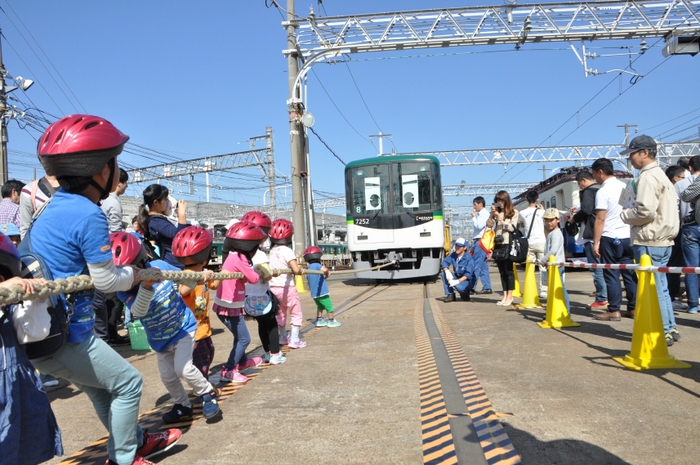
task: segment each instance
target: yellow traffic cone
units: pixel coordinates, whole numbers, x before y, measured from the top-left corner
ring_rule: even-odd
[[[637,292],[636,311],[633,329],[631,351],[624,357],[612,357],[615,361],[632,370],[691,368],[690,364],[676,359],[668,353],[654,276],[652,272],[646,271],[638,271],[639,276]],[[640,262],[640,267],[647,267],[652,265],[649,255],[642,255]]]
[[[515,278],[515,282],[514,289],[512,293],[513,298],[514,297],[522,297],[521,288],[516,263],[513,263],[513,270]]]
[[[534,269],[534,263],[528,259],[526,265],[524,287],[524,289],[522,301],[518,308],[526,309],[533,308],[542,308],[538,294],[538,289]]]
[[[308,288],[304,279],[304,276],[300,275],[295,275],[295,286],[298,293],[303,293],[308,292]]]
[[[577,327],[581,325],[571,320],[564,296],[564,290],[558,266],[548,266],[548,291],[547,308],[545,320],[537,324],[543,328],[552,328]],[[551,263],[556,261],[555,256],[551,255],[548,261]]]

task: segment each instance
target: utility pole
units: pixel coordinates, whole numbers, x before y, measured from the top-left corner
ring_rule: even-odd
[[[2,58],[2,52],[1,41],[0,44],[0,184],[4,185],[8,180],[8,168],[7,145],[8,140],[7,131],[7,123],[6,116],[8,108],[7,105],[7,93],[5,83],[5,76],[7,73]],[[0,38],[3,32],[0,29]]]
[[[268,172],[268,180],[270,191],[270,206],[272,212],[276,209],[275,184],[275,170],[272,133],[272,127],[267,126],[266,129],[266,142],[268,165],[267,164]]]
[[[629,131],[631,127],[634,127],[636,133],[638,131],[638,127],[637,125],[629,124],[625,123],[624,125],[617,125],[617,127],[622,128],[624,128],[625,132],[625,142],[624,144],[626,149],[629,145],[630,139]],[[632,163],[628,160],[627,164],[627,168],[630,173],[632,173],[634,168],[631,164]]]
[[[546,166],[544,163],[542,167],[543,175],[543,181],[546,181],[547,177],[547,171]]]
[[[303,128],[300,121],[303,111],[303,103],[297,99],[295,83],[299,70],[299,66],[297,53],[290,53],[288,57],[288,85],[289,95],[288,106],[290,129],[290,142],[293,210],[293,222],[295,226],[294,243],[297,256],[302,254],[306,244],[305,237],[306,228],[304,218],[304,196],[301,177],[303,164],[304,142]],[[295,0],[287,0],[287,50],[293,50],[297,48],[296,39],[296,28],[298,27],[295,16]]]

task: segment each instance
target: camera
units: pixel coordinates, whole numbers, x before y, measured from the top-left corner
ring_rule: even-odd
[[[494,243],[498,244],[502,244],[504,242],[504,238],[503,236],[499,234],[494,237]]]

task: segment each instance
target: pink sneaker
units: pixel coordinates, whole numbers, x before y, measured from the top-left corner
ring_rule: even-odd
[[[237,367],[237,371],[241,371],[248,368],[258,367],[259,365],[263,363],[263,359],[260,357],[249,357],[251,358],[247,358],[246,362],[243,364],[238,364]]]
[[[305,348],[307,345],[307,343],[299,339],[300,340],[290,342],[288,345],[288,347],[292,349]]]
[[[244,375],[235,370],[230,370],[223,367],[220,374],[220,382],[230,382],[236,384],[243,384],[247,382],[248,378]]]
[[[289,341],[288,342],[288,338],[285,336],[279,336],[279,344],[282,345],[287,345]]]

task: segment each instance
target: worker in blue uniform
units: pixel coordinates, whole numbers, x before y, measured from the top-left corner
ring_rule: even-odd
[[[455,292],[459,293],[463,301],[470,301],[470,292],[474,287],[475,283],[474,262],[473,257],[467,252],[468,242],[463,238],[459,238],[454,244],[454,252],[444,259],[442,265],[442,279],[445,293],[444,302],[451,302],[456,300]]]

